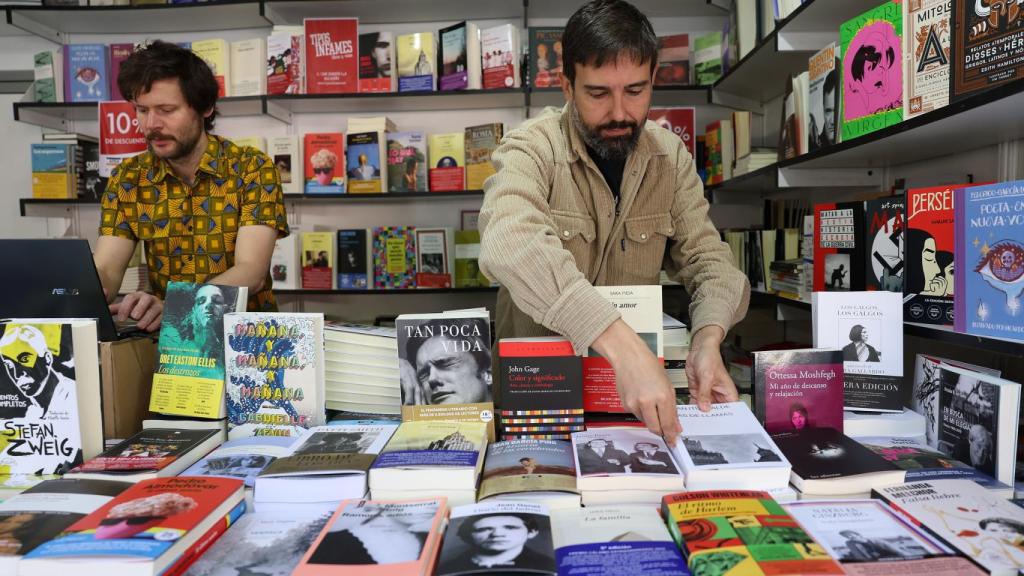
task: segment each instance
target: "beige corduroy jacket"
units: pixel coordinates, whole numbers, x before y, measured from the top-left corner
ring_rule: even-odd
[[[491,157],[497,172],[485,182],[485,197],[479,220],[481,236],[480,266],[485,275],[501,284],[497,299],[496,336],[500,338],[561,334],[570,340],[580,354],[621,315],[592,287],[596,285],[657,285],[663,265],[671,277],[683,283],[691,297],[690,316],[692,333],[708,325],[717,325],[727,331],[747,313],[750,286],[708,216],[708,205],[692,159],[679,137],[652,122],[646,122],[636,148],[625,163],[618,214],[611,191],[572,124],[570,104],[561,109],[551,109],[507,134]]]

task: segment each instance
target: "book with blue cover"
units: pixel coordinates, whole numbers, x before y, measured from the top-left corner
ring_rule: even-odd
[[[64,94],[66,102],[98,102],[110,100],[109,85],[109,77],[110,71],[108,46],[104,44],[72,44],[64,46]]]
[[[956,331],[978,336],[1024,340],[1024,313],[1021,309],[1021,296],[1024,291],[1024,180],[965,188],[957,191],[955,197],[956,214],[955,255],[955,306],[954,321]]]

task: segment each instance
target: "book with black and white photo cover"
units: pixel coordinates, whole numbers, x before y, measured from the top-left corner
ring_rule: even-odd
[[[840,47],[836,42],[832,42],[817,52],[809,59],[808,118],[807,122],[808,134],[808,151],[813,152],[827,147],[839,142],[837,127],[838,126],[841,81]]]
[[[693,574],[789,574],[842,575],[844,571],[809,534],[765,491],[739,490],[703,490],[667,495],[661,503],[661,510],[670,532],[682,551]],[[724,572],[718,572],[724,565],[730,567]]]
[[[580,496],[576,483],[575,461],[571,442],[562,440],[527,439],[502,441],[488,445],[479,492],[479,501],[490,498],[540,503],[552,509],[575,507],[580,506]]]
[[[642,285],[640,286],[595,286],[594,288],[620,312],[622,320],[634,330],[657,358],[662,359],[664,355],[662,288],[657,285]],[[587,412],[598,412],[621,413],[627,412],[623,406],[617,390],[614,370],[608,360],[602,357],[592,348],[583,353],[583,381],[584,407]]]
[[[293,509],[287,512],[247,512],[188,569],[184,576],[238,576],[246,572],[263,576],[290,576],[293,571],[333,513],[333,510],[318,511]]]
[[[0,355],[5,369],[0,372],[0,419],[4,423],[0,435],[0,488],[11,489],[24,488],[65,473],[100,453],[103,447],[100,377],[96,322],[92,320],[60,319],[13,319],[0,323]]]
[[[632,573],[664,576],[689,573],[679,549],[669,532],[655,505],[600,506],[553,511],[552,516],[552,533],[559,573],[606,574],[620,574],[627,565]]]
[[[903,196],[881,198],[865,201],[865,223],[867,227],[865,237],[866,254],[865,273],[865,289],[869,291],[876,290],[895,292],[902,294],[905,265],[904,255],[905,221],[905,204]]]
[[[437,314],[402,314],[395,320],[401,378],[409,381],[402,384],[402,421],[443,419],[486,424],[489,440],[495,440],[493,413],[491,344],[489,312],[485,309],[471,309],[450,311]]]
[[[556,564],[551,531],[551,519],[547,508],[539,503],[496,501],[454,507],[451,511],[449,522],[437,565],[436,576],[459,576],[473,574],[533,574],[556,576]]]
[[[388,186],[389,192],[424,192],[428,190],[427,162],[428,158],[426,135],[422,132],[386,132],[387,146]]]
[[[272,462],[289,454],[293,446],[299,439],[294,437],[270,436],[260,436],[256,437],[245,437],[227,441],[180,474],[184,476],[216,476],[242,479],[247,487],[253,487],[258,474]]]
[[[940,365],[944,364],[958,367],[971,371],[998,377],[1002,375],[999,370],[925,354],[917,354],[915,361],[915,372],[910,400],[908,404],[912,410],[924,416],[925,420],[925,443],[929,446],[938,447],[939,405],[940,378],[941,374]]]
[[[1021,534],[1024,529],[1024,509],[968,480],[937,480],[911,483],[874,490],[871,497],[880,499],[893,509],[909,518],[914,523],[942,541],[992,575],[1012,576],[1017,574],[1024,566],[1024,552],[1020,549]]]
[[[257,507],[264,503],[293,504],[337,501],[366,495],[366,473],[397,428],[397,424],[366,425],[360,424],[331,424],[310,429],[301,441],[292,447],[289,453],[271,463],[260,472],[255,481],[254,502]]]
[[[416,251],[416,277],[415,284],[417,288],[452,288],[452,266],[454,246],[454,236],[452,228],[442,227],[427,228],[423,227],[418,227],[414,230]]]
[[[325,395],[323,313],[287,313],[241,312],[226,315],[224,323],[224,355],[226,366],[226,397],[229,437],[233,439],[248,436],[298,436],[311,427],[324,424],[326,420],[324,401]]]
[[[3,533],[3,545],[0,549],[0,572],[12,575],[17,573],[17,566],[21,557],[30,552],[44,542],[55,538],[68,527],[106,503],[132,485],[127,482],[100,480],[81,480],[64,478],[44,481],[20,493],[10,497],[0,503],[0,526],[4,526]]]
[[[440,66],[438,85],[440,91],[463,90],[479,90],[482,86],[480,43],[480,32],[476,24],[466,21],[438,30],[438,59]]]
[[[1013,497],[1014,492],[1013,488],[967,464],[937,451],[914,438],[887,436],[863,436],[855,439],[861,444],[907,472],[905,482],[912,482],[951,479],[966,479],[971,480],[995,493],[1007,498]]]
[[[172,281],[168,282],[158,347],[158,363],[153,379],[149,408],[151,412],[185,417],[219,419],[226,417],[225,402],[224,315],[246,308],[247,288],[233,286]]]
[[[792,466],[791,484],[805,495],[826,496],[863,493],[871,489],[903,483],[906,472],[837,430],[826,428],[817,428],[775,435],[773,440]]]
[[[633,427],[608,427],[573,433],[572,438],[577,474],[577,487],[582,493],[584,506],[599,503],[656,503],[667,493],[683,490],[685,485],[683,472],[662,438],[645,429]]]
[[[359,76],[358,89],[360,93],[393,92],[395,87],[395,46],[391,32],[384,31],[360,33],[358,37],[359,51]]]
[[[715,489],[745,489],[768,490],[784,488],[789,484],[791,466],[744,402],[712,404],[711,412],[703,412],[695,405],[678,405],[677,411],[683,431],[672,451],[681,466],[686,479],[686,487],[690,490]]]
[[[346,500],[337,509],[301,560],[292,576],[324,576],[328,574],[357,574],[365,576],[429,576],[434,573],[434,568],[441,545],[449,504],[443,496],[426,499],[397,501],[389,500]]]
[[[981,575],[980,571],[968,559],[957,557],[954,551],[877,500],[853,499],[789,503],[782,506],[820,545],[830,555],[842,564],[846,574],[861,576],[918,573],[938,576]]]
[[[903,380],[903,362],[902,295],[894,292],[875,291],[871,292],[814,292],[812,296],[812,318],[814,346],[818,348],[837,349],[842,351],[844,375],[844,407],[848,409],[884,412],[902,412],[905,399]]]
[[[942,453],[962,461],[1008,485],[1014,485],[1021,388],[1019,383],[952,365],[942,364],[939,368],[939,388],[937,442],[934,446]]]
[[[438,421],[403,422],[374,462],[369,472],[369,489],[374,498],[410,498],[432,493],[446,497],[455,504],[470,503],[476,501],[476,489],[482,468],[487,442],[487,426],[480,422]]]
[[[373,276],[372,231],[368,229],[345,229],[337,231],[337,249],[338,261],[337,288],[344,290],[368,290],[373,288]]]
[[[800,349],[796,350],[754,351],[753,358],[754,412],[768,433],[797,430],[809,427],[827,427],[843,430],[843,402],[844,394],[842,353],[837,349]]]
[[[195,463],[221,443],[223,432],[218,429],[181,429],[151,428],[145,429],[115,445],[67,473],[65,478],[116,480],[131,482],[160,477],[176,476]]]

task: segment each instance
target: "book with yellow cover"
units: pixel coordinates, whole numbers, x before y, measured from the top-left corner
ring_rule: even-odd
[[[234,95],[231,92],[230,59],[230,45],[225,39],[209,39],[191,42],[191,48],[194,53],[201,58],[210,66],[218,85],[218,97],[221,98]]]
[[[503,135],[503,123],[493,123],[477,126],[473,126],[465,128],[466,184],[466,190],[482,190],[485,180],[496,172],[491,162],[491,154],[497,147]]]
[[[441,191],[460,191],[465,189],[465,135],[461,132],[444,134],[433,134],[429,136],[428,146],[429,168],[429,188],[430,192]]]
[[[76,146],[72,144],[52,143],[32,143],[31,148],[32,182],[32,197],[39,199],[62,199],[75,198],[77,189],[75,163]]]
[[[396,36],[396,48],[398,64],[398,92],[432,91],[436,90],[435,76],[436,72],[436,46],[433,32],[422,32]]]

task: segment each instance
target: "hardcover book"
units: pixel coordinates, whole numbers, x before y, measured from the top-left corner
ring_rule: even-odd
[[[564,27],[529,27],[529,80],[532,88],[554,88],[560,86],[560,77],[563,68],[562,57],[562,35],[564,31]]]
[[[275,28],[267,39],[267,95],[293,95],[302,93],[302,52],[304,41],[303,26]]]
[[[520,43],[518,29],[512,24],[505,24],[480,30],[480,40],[482,64],[482,88],[487,89],[504,89],[520,87],[519,69]]]
[[[439,30],[438,59],[440,64],[439,83],[439,89],[443,91],[473,89],[481,89],[480,33],[478,27],[470,22],[464,21],[452,26]]]
[[[671,108],[651,108],[648,113],[648,119],[677,135],[681,139],[690,155],[696,162],[695,137],[696,113],[694,107],[673,107]]]
[[[503,123],[495,123],[477,126],[470,126],[465,129],[464,143],[465,147],[465,173],[467,190],[482,190],[487,179],[496,172],[491,162],[491,155],[498,146],[503,136]]]
[[[953,479],[968,479],[996,493],[1008,498],[1013,496],[1013,489],[1008,485],[998,481],[993,477],[963,462],[941,453],[930,447],[919,443],[914,438],[886,436],[866,436],[856,438],[864,446],[906,471],[906,482],[911,482]]]
[[[466,189],[465,182],[465,137],[463,132],[443,134],[430,134],[429,139],[429,188],[431,192],[442,191],[461,191]]]
[[[686,563],[655,506],[639,506],[599,506],[557,511],[552,517],[553,538],[559,573],[579,572],[593,574],[619,574],[625,565],[640,575],[667,576],[687,573]]]
[[[956,299],[954,317],[955,330],[973,335],[1024,341],[1024,317],[1021,313],[1021,294],[1024,281],[1024,180],[966,188],[955,192],[956,211],[955,238]]]
[[[658,47],[657,68],[655,72],[654,86],[685,86],[690,84],[690,50],[688,33],[658,37]]]
[[[396,46],[398,65],[397,71],[399,92],[435,91],[436,58],[434,33],[430,32],[422,32],[396,36]]]
[[[301,232],[302,244],[301,248],[302,274],[302,280],[301,284],[303,289],[329,290],[333,288],[335,259],[334,254],[334,235],[329,232]]]
[[[110,100],[109,85],[110,68],[109,63],[109,48],[104,44],[68,44],[63,47],[63,86],[64,102],[100,102]]]
[[[452,228],[421,228],[415,228],[416,277],[415,284],[417,288],[452,288],[452,273],[450,252],[453,248],[454,241]]]
[[[682,551],[693,574],[717,573],[724,566],[728,566],[728,572],[739,574],[790,574],[843,575],[843,569],[767,492],[743,490],[708,490],[668,495],[662,501],[661,509],[671,534]]]
[[[837,124],[840,100],[840,78],[841,70],[840,47],[833,42],[812,56],[809,61],[809,83],[807,108],[809,112],[808,123],[808,151],[813,152],[832,145],[838,142]]]
[[[168,282],[158,348],[159,357],[153,380],[149,409],[154,412],[180,416],[218,419],[225,417],[224,390],[225,373],[224,348],[224,315],[246,307],[247,287],[172,282]]]
[[[864,289],[865,283],[866,242],[863,236],[864,226],[864,207],[862,202],[814,204],[815,227],[814,232],[814,283],[813,292],[834,291],[858,291]]]
[[[410,289],[416,287],[416,263],[415,228],[411,227],[397,226],[399,227],[381,227],[373,228],[373,243],[374,289]]]
[[[900,2],[888,1],[840,25],[840,33],[843,81],[842,114],[842,141],[846,142],[865,134],[898,124],[903,120],[903,23],[902,6]]]
[[[677,412],[684,431],[672,449],[685,474],[687,490],[718,488],[772,490],[787,487],[790,477],[790,465],[746,405],[741,402],[713,404],[710,412],[703,412],[695,405],[678,405]]]
[[[340,133],[306,133],[303,138],[304,173],[305,177],[305,194],[345,194],[345,159],[343,151],[344,135]]]
[[[303,179],[301,175],[302,166],[299,140],[299,136],[281,136],[268,138],[268,153],[279,173],[281,182],[282,192],[286,194],[300,194],[304,192]]]
[[[906,0],[904,12],[904,53],[906,60],[906,69],[904,75],[904,120],[945,106],[949,103],[951,70],[950,64],[953,21],[952,14],[954,0]]]
[[[834,495],[863,493],[871,489],[904,483],[905,472],[855,441],[832,428],[817,428],[774,435],[776,444],[792,465],[792,484],[805,495]]]
[[[384,148],[383,133],[377,132],[363,132],[346,134],[346,141],[348,193],[381,193],[387,191],[386,178],[386,173],[382,171],[382,152]]]
[[[479,492],[479,501],[493,497],[506,500],[541,502],[551,508],[579,506],[580,498],[576,483],[576,471],[571,443],[559,440],[512,440],[493,443],[488,446]]]
[[[191,42],[191,50],[198,56],[207,63],[213,73],[218,86],[218,98],[232,96],[230,89],[231,85],[230,50],[228,42],[223,39],[209,39]]]
[[[224,326],[227,393],[227,409],[229,436],[233,438],[252,436],[297,436],[303,434],[305,429],[325,423],[324,394],[323,316],[319,313],[253,313],[228,314]]]
[[[865,289],[869,291],[877,290],[903,293],[904,257],[905,203],[902,197],[872,199],[865,202],[865,222],[867,226],[865,238],[866,255],[865,272]]]
[[[373,241],[370,230],[366,229],[337,230],[337,243],[338,265],[337,285],[339,289],[348,290],[368,290],[373,288],[372,247]]]
[[[358,40],[359,46],[359,72],[358,91],[362,93],[373,92],[392,92],[395,85],[394,76],[395,47],[392,32],[372,32],[359,34]]]
[[[1001,85],[1019,78],[1024,74],[1024,28],[1020,25],[1024,19],[1024,14],[1011,4],[996,4],[965,0],[953,0],[953,33],[951,61],[953,68],[951,99],[956,101],[989,88]]]
[[[388,132],[387,136],[388,188],[390,192],[426,192],[428,188],[427,167],[427,145],[426,138],[423,132]]]
[[[798,430],[814,427],[828,427],[843,431],[844,380],[843,355],[840,350],[803,349],[805,350],[753,351],[753,375],[755,410],[758,419],[768,433]]]
[[[305,18],[304,23],[305,38],[304,51],[305,94],[340,94],[357,92],[359,87],[359,63],[357,50],[358,38],[358,18]]]
[[[556,573],[549,512],[545,506],[533,503],[497,501],[459,506],[452,509],[447,533],[441,549],[436,572],[436,576],[452,576],[484,573],[489,574],[533,574],[554,576]],[[504,534],[525,534],[525,538],[518,536],[505,538]],[[495,534],[483,541],[483,534]]]
[[[901,297],[897,292],[873,292],[841,293],[815,292],[812,296],[812,322],[815,347],[841,350],[843,363],[844,405],[847,409],[887,412],[903,411],[905,392],[903,388],[903,330],[899,329],[902,317]]]

